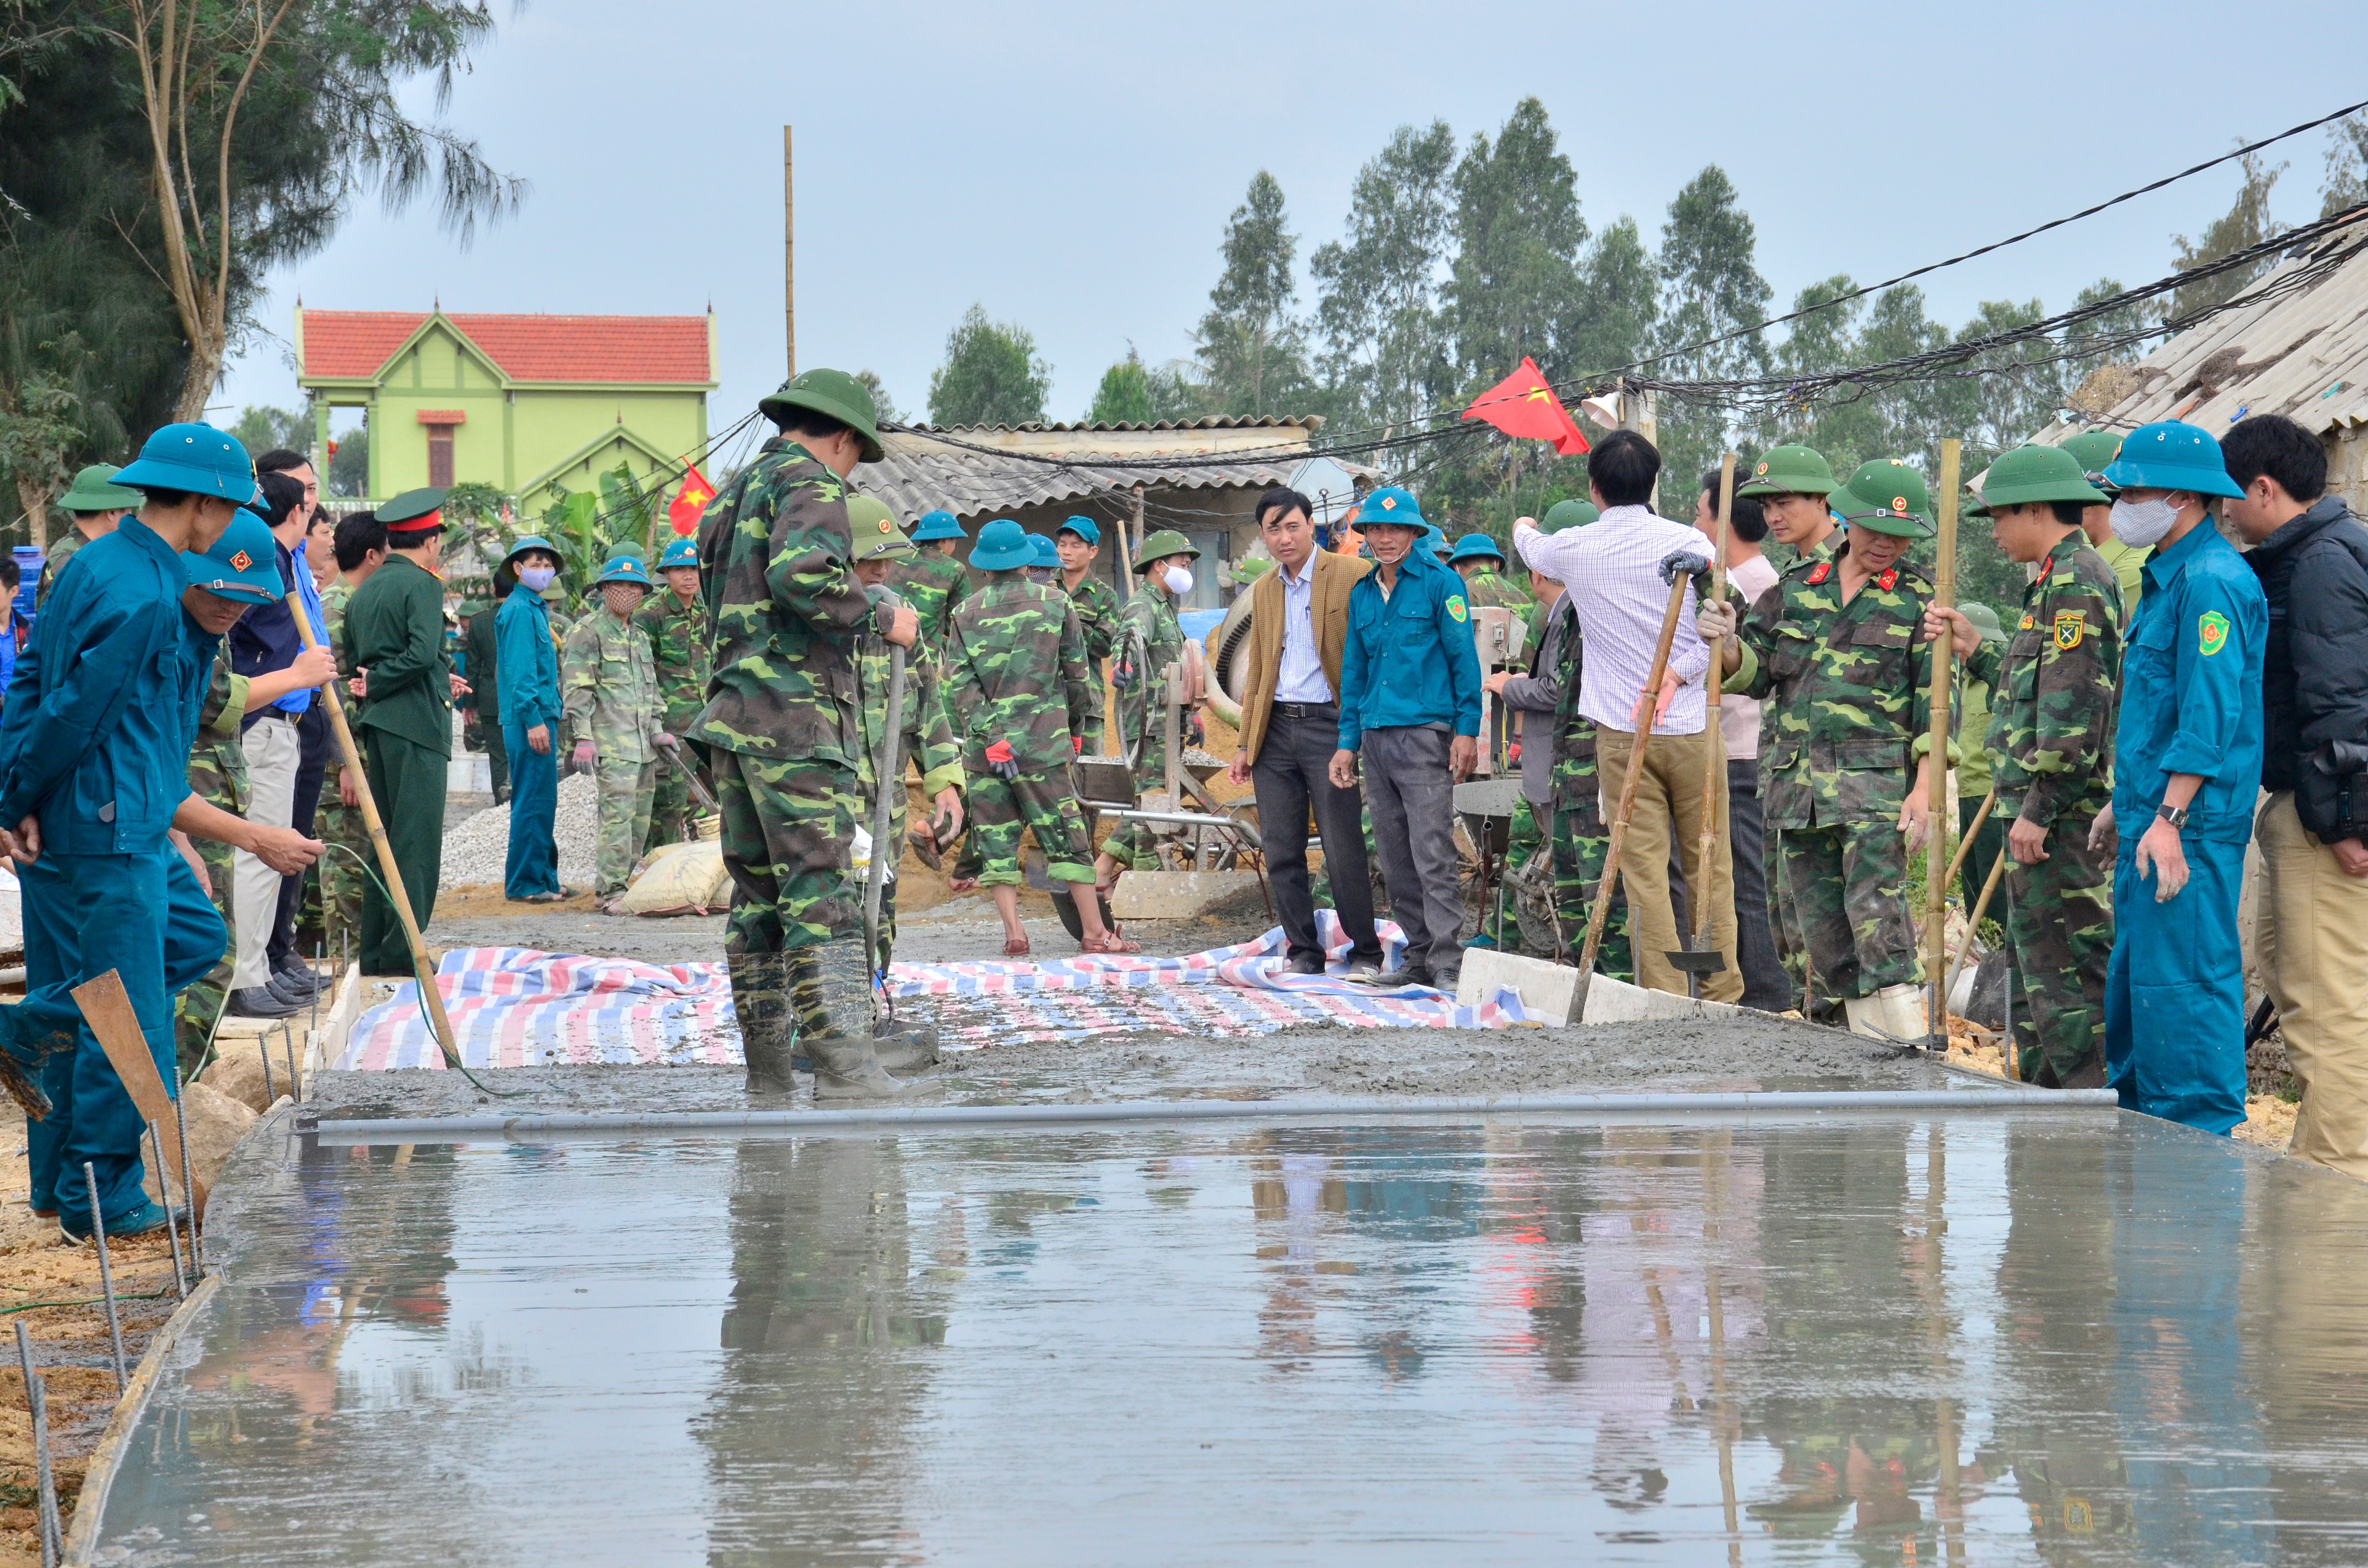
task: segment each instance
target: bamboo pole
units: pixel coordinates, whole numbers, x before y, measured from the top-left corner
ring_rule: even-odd
[[[1955,882],[1982,827],[1995,804],[1996,787],[1994,782],[1981,802],[1972,822],[1966,825],[1961,836],[1959,846],[1946,870],[1944,882],[1951,885]]]
[[[389,899],[401,924],[413,958],[416,976],[438,1046],[448,1063],[457,1068],[464,1064],[397,864],[386,835],[346,713],[336,676],[317,689],[325,699],[343,762],[355,780],[359,809],[379,861]],[[308,649],[320,645],[313,631],[310,616],[298,593],[291,591],[285,597],[302,643]]]
[[[1720,729],[1724,640],[1716,637],[1708,642],[1709,662],[1706,668],[1705,756],[1701,829],[1698,839],[1697,877],[1691,901],[1695,911],[1693,949],[1701,950],[1710,930],[1712,865],[1716,829],[1713,814],[1717,780],[1724,769],[1723,734]],[[1731,450],[1723,455],[1709,592],[1712,604],[1725,605],[1726,581],[1724,558],[1731,521],[1736,457]]]
[[[1928,881],[1925,942],[1929,995],[1927,1040],[1945,1053],[1947,1040],[1945,906],[1949,858],[1943,828],[1949,778],[1948,754],[1953,666],[1953,642],[1942,639],[1932,645],[1927,850]],[[1934,603],[1938,608],[1954,607],[1956,532],[1962,447],[1952,438],[1941,442],[1939,480],[1938,530]]]

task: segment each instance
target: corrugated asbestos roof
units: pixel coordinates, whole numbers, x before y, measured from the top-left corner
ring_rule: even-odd
[[[1082,450],[1062,454],[987,451],[934,441],[918,433],[891,432],[883,435],[884,460],[857,469],[852,480],[865,493],[883,500],[907,523],[930,509],[943,508],[964,519],[1005,515],[1027,507],[1099,496],[1123,497],[1138,483],[1148,491],[1266,488],[1283,483],[1313,456],[1302,437],[1235,456],[1178,450],[1177,467],[1098,466],[1094,458],[1122,458],[1130,466],[1167,455],[1132,441],[1122,452]],[[1177,430],[1275,427],[1311,432],[1320,420],[1264,418],[1218,419],[1175,426],[1058,426],[1021,428],[1072,432]],[[972,432],[957,428],[942,433],[959,439]]]
[[[2150,422],[2176,417],[2217,435],[2244,414],[2281,413],[2319,434],[2368,423],[2368,220],[2326,235],[2304,254],[2282,262],[2284,271],[2351,248],[2361,251],[2315,284],[2290,294],[2213,318],[2169,340],[2130,371],[2137,384],[2093,422],[2123,432]],[[2032,438],[2050,445],[2089,426],[2055,424]]]

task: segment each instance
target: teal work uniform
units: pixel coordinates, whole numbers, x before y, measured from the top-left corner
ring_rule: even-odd
[[[225,949],[223,926],[165,834],[188,790],[186,768],[199,699],[220,640],[199,632],[179,608],[187,579],[178,552],[132,516],[84,549],[80,569],[60,575],[14,675],[0,726],[0,812],[10,824],[36,817],[43,844],[39,860],[20,869],[28,987],[26,1002],[6,1013],[7,1049],[17,1063],[37,1066],[52,1108],[47,1119],[28,1128],[32,1206],[87,1218],[86,1162],[96,1176],[100,1210],[109,1223],[143,1207],[140,1142],[145,1123],[70,995],[74,987],[110,969],[120,976],[162,1080],[176,1085],[171,993],[203,976]]]
[[[441,583],[410,557],[391,551],[385,562],[357,589],[347,606],[343,630],[350,661],[367,674],[366,693],[355,724],[365,749],[365,771],[416,921],[423,931],[430,922],[440,873],[440,849],[450,745],[450,662],[445,647]],[[365,888],[359,960],[366,975],[411,974],[413,955],[395,913],[376,881]]]
[[[2115,937],[2107,979],[2105,1045],[2108,1077],[2125,1108],[2224,1134],[2246,1119],[2244,973],[2236,915],[2263,755],[2262,677],[2269,612],[2257,575],[2207,518],[2173,544],[2157,548],[2143,567],[2144,587],[2126,635],[2113,765],[2113,810],[2119,842],[2114,876]],[[2176,897],[2158,904],[2154,881],[2135,869],[2135,848],[2155,820],[2171,774],[2203,777],[2180,836],[2191,880]]]
[[[510,823],[505,872],[505,894],[514,901],[559,892],[553,829],[562,705],[558,687],[557,652],[545,601],[532,591],[513,591],[505,598],[495,619],[495,666],[499,677],[499,713],[511,767]],[[526,732],[539,725],[546,727],[546,748],[539,754],[530,744]]]

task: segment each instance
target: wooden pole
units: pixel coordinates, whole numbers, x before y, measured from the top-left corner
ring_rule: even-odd
[[[797,372],[794,298],[794,222],[791,127],[783,127],[784,176],[784,286],[787,375],[793,379]]]
[[[2003,847],[1997,857],[1968,918],[1965,940],[1948,967],[1943,994],[1953,991],[1956,980],[1970,954],[1978,926],[2001,879],[2009,857]]]
[[[1949,861],[1944,829],[1949,776],[1948,757],[1954,653],[1952,642],[1945,638],[1931,644],[1930,735],[1927,858],[1928,884],[1925,942],[1930,997],[1927,1039],[1944,1053],[1947,1042],[1945,908]],[[1943,439],[1941,450],[1934,605],[1943,608],[1954,607],[1956,533],[1962,448],[1959,440]]]
[[[1696,886],[1691,892],[1695,915],[1693,949],[1701,950],[1711,926],[1712,856],[1714,848],[1716,824],[1713,819],[1716,779],[1724,768],[1723,736],[1720,729],[1723,639],[1712,639],[1708,644],[1709,661],[1706,672],[1705,762],[1701,827],[1698,842]],[[1713,604],[1725,604],[1726,577],[1723,560],[1731,521],[1736,457],[1731,450],[1723,456],[1709,594]]]
[[[1641,776],[1643,756],[1649,739],[1654,711],[1690,579],[1681,574],[1674,581],[1650,670],[1632,718],[1632,750],[1610,835],[1605,867],[1589,915],[1570,1017],[1572,1023],[1583,1023],[1591,974],[1611,900],[1617,891],[1622,851]]]
[[[781,329],[789,347],[789,374],[794,378],[798,372],[798,185],[791,179],[789,165],[789,126],[781,126]]]
[[[461,1067],[462,1061],[393,852],[388,840],[344,708],[336,677],[317,689],[325,699],[343,762],[356,784],[359,810],[377,857],[390,902],[405,935],[415,966],[416,977],[440,1051],[450,1066]],[[292,590],[286,597],[302,644],[308,649],[320,645],[313,634],[308,612],[299,595]]]
[[[181,1161],[180,1120],[175,1118],[172,1092],[165,1087],[131,1002],[117,971],[110,969],[70,992],[140,1117],[157,1129],[160,1141],[169,1134],[173,1144],[160,1154],[159,1183],[164,1186],[168,1165]],[[204,1210],[209,1187],[200,1183],[187,1193],[193,1222]]]
[[[1946,870],[1943,883],[1952,884],[1955,882],[1982,827],[1995,804],[1996,787],[1994,782],[1982,801],[1973,820],[1964,830],[1958,847]]]

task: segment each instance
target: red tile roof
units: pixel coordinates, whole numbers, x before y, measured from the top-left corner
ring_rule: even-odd
[[[706,383],[711,381],[707,319],[703,316],[619,316],[450,313],[445,317],[513,380],[523,381]],[[304,378],[369,379],[427,317],[424,312],[306,311],[302,318]]]

